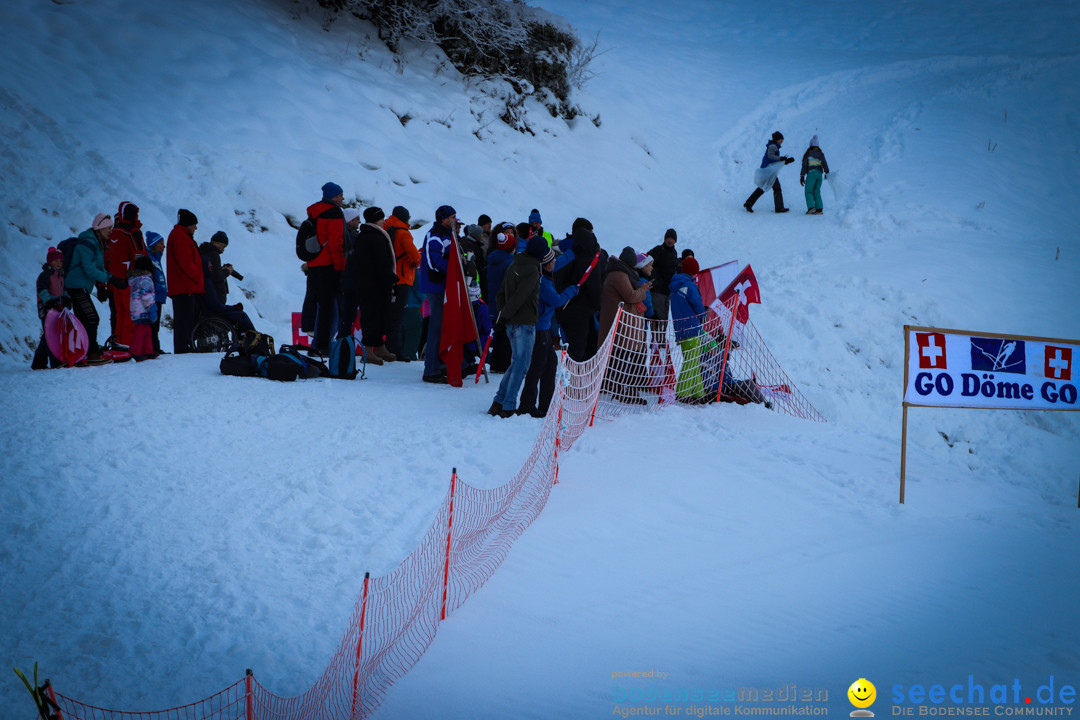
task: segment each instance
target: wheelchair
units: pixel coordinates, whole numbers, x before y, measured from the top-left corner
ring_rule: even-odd
[[[222,317],[201,313],[193,328],[190,345],[192,351],[200,353],[217,352],[225,352],[233,344],[239,342],[241,333],[233,323]]]

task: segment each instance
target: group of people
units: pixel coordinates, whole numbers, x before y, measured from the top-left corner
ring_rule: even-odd
[[[768,190],[772,188],[775,212],[784,213],[790,211],[784,204],[781,186],[778,177],[780,170],[786,165],[795,162],[794,157],[781,155],[780,150],[785,138],[781,132],[775,131],[768,142],[761,163],[754,176],[755,189],[744,203],[744,208],[752,214],[755,202]],[[804,192],[807,208],[806,215],[823,215],[823,204],[821,194],[822,181],[828,177],[829,168],[816,133],[810,140],[802,159],[800,175],[800,185],[804,187]]]
[[[689,360],[701,339],[700,317],[704,312],[695,282],[699,269],[692,250],[677,251],[678,232],[670,227],[656,246],[645,252],[626,247],[611,257],[599,244],[591,221],[579,217],[561,241],[545,230],[540,212],[533,208],[526,223],[494,222],[485,213],[466,226],[449,204],[436,208],[434,221],[417,248],[408,208],[396,205],[388,217],[380,207],[346,208],[343,188],[331,181],[322,186],[322,199],[306,208],[318,249],[302,266],[307,284],[300,329],[313,337],[311,351],[326,355],[333,337],[353,336],[358,322],[364,359],[369,364],[423,360],[423,382],[447,383],[447,367],[439,353],[450,264],[459,262],[478,336],[463,353],[462,375],[477,371],[488,346],[491,371],[503,375],[488,413],[501,417],[520,415],[545,416],[554,393],[560,346],[579,363],[593,357],[613,330],[619,310],[640,320],[620,324],[602,389],[624,403],[645,405],[647,330],[662,343],[668,317],[674,319],[676,340]],[[167,239],[154,232],[143,233],[137,205],[123,201],[114,217],[100,212],[85,232],[49,251],[36,287],[44,336],[32,364],[36,368],[59,364],[44,342],[45,319],[50,308],[70,307],[89,333],[90,347],[85,364],[104,364],[119,351],[142,361],[162,354],[158,335],[165,298],[172,298],[174,353],[190,352],[191,333],[200,313],[226,318],[242,331],[254,329],[241,304],[228,305],[228,277],[239,276],[221,257],[230,240],[221,230],[200,245],[194,241],[199,221],[193,212],[181,208]],[[678,385],[679,398],[693,403],[710,395],[697,360],[689,361]],[[90,294],[109,302],[111,335],[104,345],[97,344],[99,318]]]
[[[194,238],[199,223],[194,213],[180,208],[176,222],[167,239],[154,231],[143,232],[138,206],[128,200],[120,203],[115,216],[99,212],[85,231],[49,249],[36,285],[38,309],[43,334],[32,363],[33,369],[59,366],[60,362],[46,346],[45,325],[50,309],[70,308],[87,332],[89,348],[85,357],[79,364],[96,365],[132,358],[139,361],[160,357],[162,350],[158,336],[166,298],[173,300],[173,353],[190,353],[192,332],[200,313],[224,317],[241,330],[254,329],[241,303],[227,304],[228,278],[236,274],[231,264],[221,262],[221,256],[230,241],[223,231],[216,232],[209,241],[197,245]],[[93,301],[94,296],[109,306],[110,335],[104,343],[98,343],[100,317]]]

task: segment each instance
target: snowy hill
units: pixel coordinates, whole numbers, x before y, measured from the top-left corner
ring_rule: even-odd
[[[404,205],[427,224],[439,204],[518,223],[536,206],[555,235],[587,216],[605,249],[650,248],[670,226],[706,266],[734,259],[754,265],[764,298],[752,315],[774,354],[829,423],[800,422],[757,407],[674,408],[597,426],[561,459],[560,486],[490,582],[444,624],[421,662],[391,691],[378,717],[590,717],[611,715],[620,673],[661,669],[674,688],[827,687],[832,714],[849,712],[846,689],[859,676],[876,682],[883,714],[891,686],[962,682],[1080,683],[1080,623],[1075,618],[1080,529],[1076,505],[1080,426],[1074,414],[912,409],[909,420],[907,505],[897,505],[904,323],[1080,339],[1080,221],[1071,181],[1080,135],[1080,9],[1075,4],[775,3],[544,1],[588,38],[600,33],[599,75],[576,97],[588,114],[568,124],[532,106],[533,137],[509,129],[436,50],[413,45],[399,64],[360,21],[337,20],[278,2],[11,0],[0,7],[0,208],[0,383],[7,422],[0,461],[4,502],[0,507],[0,657],[26,670],[36,659],[61,692],[104,707],[149,711],[201,699],[253,670],[262,684],[285,696],[308,688],[337,645],[365,573],[387,573],[417,544],[445,493],[452,466],[473,485],[500,486],[523,464],[539,423],[486,417],[494,385],[449,389],[420,384],[417,364],[371,368],[365,381],[286,384],[221,377],[215,357],[189,356],[75,371],[29,372],[29,355],[38,335],[32,286],[47,248],[128,199],[140,205],[145,228],[166,234],[179,206],[199,214],[199,241],[222,228],[257,326],[284,340],[304,292],[288,225],[331,179],[364,204]],[[780,173],[789,215],[741,210],[768,135],[779,128],[796,158],[816,132],[832,168],[822,217],[806,217],[794,166]],[[0,686],[4,717],[34,716],[15,677]]]

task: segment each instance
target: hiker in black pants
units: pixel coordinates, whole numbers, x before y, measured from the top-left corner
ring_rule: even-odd
[[[775,212],[780,213],[788,212],[788,208],[784,207],[781,186],[778,179],[778,173],[783,166],[794,162],[794,157],[780,156],[780,148],[785,137],[777,130],[772,134],[771,139],[768,143],[760,166],[755,172],[754,180],[757,187],[743,205],[747,212],[753,213],[753,206],[766,190],[771,188],[773,192]]]

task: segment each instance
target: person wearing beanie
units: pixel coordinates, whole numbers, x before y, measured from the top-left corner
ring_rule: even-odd
[[[98,288],[100,297],[105,300],[105,292],[100,288],[125,284],[126,280],[111,275],[105,269],[104,252],[114,225],[111,215],[99,212],[92,222],[91,226],[79,234],[71,250],[65,282],[67,292],[71,300],[73,312],[86,329],[89,339],[89,350],[85,361],[89,366],[112,362],[102,354],[97,338],[100,318],[91,294]]]
[[[647,253],[653,258],[655,263],[652,277],[654,284],[651,294],[656,320],[666,323],[669,312],[669,286],[671,279],[678,270],[679,259],[675,246],[677,242],[677,231],[673,228],[668,228],[665,233],[662,243],[655,246]],[[662,332],[663,328],[657,328]]]
[[[221,257],[229,241],[227,234],[223,231],[216,231],[210,240],[201,244],[198,249],[203,260],[204,272],[204,281],[212,284],[218,299],[223,305],[227,305],[227,297],[229,290],[227,279],[233,272],[233,266],[227,263],[223,264]]]
[[[676,396],[679,401],[695,404],[703,402],[711,395],[706,389],[701,370],[702,336],[702,326],[706,312],[696,281],[700,266],[694,257],[687,257],[682,261],[680,271],[672,279],[670,286],[670,305],[673,331],[682,351],[683,362],[676,383]]]
[[[489,305],[493,306],[499,290],[516,253],[517,241],[516,229],[513,223],[503,221],[496,225],[492,237],[495,245],[487,254],[486,298]],[[511,357],[511,350],[505,322],[494,323],[494,335],[488,359],[492,373],[504,373],[509,366]]]
[[[680,257],[680,261],[683,259],[690,257],[695,257],[694,251],[689,248],[684,248],[681,253]]]
[[[498,311],[497,321],[505,324],[511,348],[510,364],[502,379],[492,404],[488,411],[490,415],[507,418],[515,414],[518,406],[518,396],[530,364],[535,340],[536,325],[539,319],[539,305],[542,265],[549,255],[554,259],[554,254],[542,236],[535,236],[529,239],[524,252],[515,255],[496,296],[496,304]]]
[[[556,339],[552,325],[556,308],[564,305],[578,294],[580,288],[574,283],[560,293],[556,291],[552,273],[573,261],[572,249],[556,258],[554,250],[549,249],[543,260],[539,300],[539,315],[530,363],[525,378],[517,413],[539,418],[546,417],[555,388],[558,362],[553,341]]]
[[[753,206],[766,190],[772,188],[775,212],[780,213],[788,212],[788,208],[784,207],[781,187],[778,178],[778,173],[783,166],[794,162],[794,158],[780,155],[780,148],[783,142],[784,138],[780,131],[775,131],[767,145],[760,167],[755,172],[754,181],[756,188],[744,203],[744,207],[747,212],[753,213]]]
[[[410,216],[408,209],[397,205],[382,227],[391,237],[395,261],[396,282],[394,286],[386,340],[386,350],[397,357],[399,361],[407,362],[411,361],[410,353],[405,351],[405,319],[416,275],[416,270],[420,264],[420,253],[417,249],[409,224]]]
[[[341,278],[346,265],[344,199],[342,187],[332,182],[327,182],[322,187],[322,199],[308,207],[306,211],[307,218],[314,220],[316,237],[322,249],[316,257],[306,263],[307,271],[306,304],[309,316],[313,315],[314,335],[313,345],[316,351],[328,356],[338,308],[338,299],[341,289]]]
[[[423,382],[446,383],[446,378],[439,356],[438,348],[440,347],[446,278],[449,256],[455,235],[457,218],[455,209],[448,205],[442,205],[436,210],[434,223],[425,236],[422,245],[419,277],[420,291],[428,301],[429,309],[428,329],[425,344]]]
[[[343,189],[339,185],[333,182],[327,182],[322,187],[323,200],[340,206],[344,204]]]
[[[362,328],[361,342],[367,363],[377,365],[395,361],[397,357],[385,347],[385,338],[388,332],[391,308],[397,278],[392,240],[384,228],[385,215],[381,208],[369,207],[364,210],[364,224],[360,226],[354,250],[347,262],[342,281],[344,289],[345,303],[338,330],[339,338],[351,334],[353,322],[359,309]]]
[[[119,204],[115,222],[109,236],[109,241],[104,251],[105,268],[110,274],[118,278],[125,278],[124,287],[115,286],[108,292],[110,311],[110,323],[112,334],[112,344],[115,349],[126,351],[129,347],[134,326],[129,311],[130,294],[126,284],[126,277],[132,261],[140,255],[147,255],[139,215],[139,207],[132,202],[124,201]]]
[[[530,213],[529,217],[530,237],[535,236],[540,236],[544,238],[550,248],[555,243],[551,232],[546,232],[543,227],[541,216],[538,210],[534,208]]]
[[[42,324],[42,334],[32,360],[31,369],[41,369],[61,367],[62,363],[49,349],[45,334],[45,322],[49,311],[53,309],[60,310],[66,305],[70,305],[70,300],[65,292],[63,266],[64,254],[55,247],[50,247],[46,254],[46,260],[36,282],[37,306],[39,318]]]
[[[618,257],[609,258],[607,272],[603,285],[603,294],[599,320],[599,339],[602,344],[610,333],[614,333],[612,355],[601,388],[621,402],[634,405],[645,405],[648,401],[638,395],[638,389],[648,384],[645,363],[645,349],[646,335],[643,317],[646,311],[645,298],[652,285],[651,280],[641,283],[636,267],[638,253],[631,247],[625,247]],[[624,314],[636,316],[620,322],[617,327],[613,327],[621,302]]]
[[[168,296],[173,302],[173,352],[178,355],[192,351],[190,345],[201,297],[205,292],[205,282],[202,257],[194,237],[197,230],[197,218],[190,211],[182,209],[177,213],[177,223],[170,232],[166,244],[166,271]]]
[[[639,277],[638,284],[641,285],[647,282],[655,282],[653,278],[654,270],[654,261],[651,255],[639,252],[636,257],[635,269]],[[645,308],[644,317],[651,320],[656,318],[654,303],[652,295],[652,289],[650,288],[643,301]]]
[[[153,231],[149,231],[144,234],[148,253],[153,269],[153,276],[155,291],[155,302],[157,309],[157,319],[152,326],[152,344],[153,354],[156,358],[162,354],[159,335],[161,320],[163,316],[163,308],[168,296],[167,278],[162,262],[165,251],[165,238]]]
[[[607,254],[600,246],[594,233],[593,224],[587,219],[578,217],[573,223],[571,234],[559,243],[563,252],[572,251],[575,258],[555,276],[556,291],[561,292],[571,285],[580,285],[580,292],[564,306],[560,306],[556,311],[556,317],[568,347],[568,355],[577,362],[584,362],[595,354],[598,343],[595,318],[602,306],[604,271],[609,261]]]
[[[818,137],[815,133],[811,139],[802,159],[800,175],[800,184],[804,186],[804,193],[806,201],[808,215],[818,215],[823,214],[823,204],[821,194],[822,181],[827,178],[829,170],[827,162],[818,142]]]

